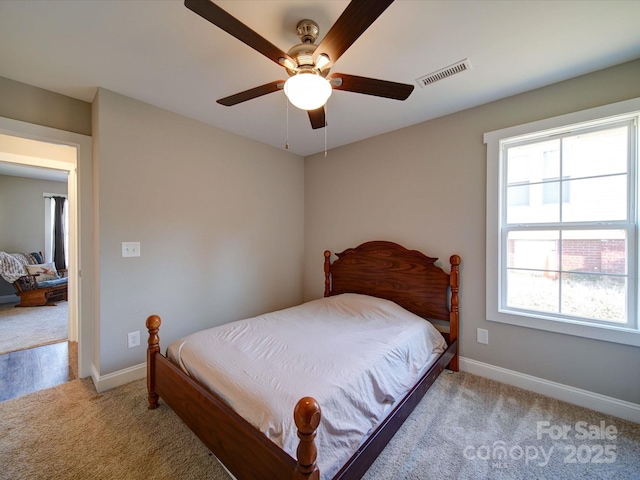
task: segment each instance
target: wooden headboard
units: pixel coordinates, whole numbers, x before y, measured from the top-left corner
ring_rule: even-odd
[[[461,260],[457,254],[450,257],[451,271],[450,275],[434,264],[438,259],[429,257],[415,250],[409,250],[395,243],[384,241],[372,241],[336,254],[338,258],[331,264],[331,252],[325,251],[324,269],[325,273],[325,297],[345,293],[360,293],[391,300],[408,310],[424,318],[449,322],[451,341],[457,338],[458,320],[459,267]]]

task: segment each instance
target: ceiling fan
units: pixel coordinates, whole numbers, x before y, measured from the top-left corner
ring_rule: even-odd
[[[314,21],[306,19],[299,22],[297,26],[297,33],[302,42],[285,52],[280,49],[209,0],[185,0],[186,7],[286,69],[289,76],[288,80],[278,80],[217,100],[220,105],[231,106],[284,89],[289,101],[299,108],[307,110],[313,129],[324,128],[326,124],[324,105],[331,94],[332,89],[341,90],[405,101],[414,89],[413,85],[339,73],[329,73],[332,66],[340,57],[393,2],[393,0],[352,0],[338,19],[318,45],[315,44],[319,31],[318,26]],[[314,103],[310,101],[310,91],[306,88],[315,88],[314,92],[319,91],[319,99]],[[311,83],[316,87],[306,87],[298,84]],[[304,92],[299,100],[295,93],[300,91]]]

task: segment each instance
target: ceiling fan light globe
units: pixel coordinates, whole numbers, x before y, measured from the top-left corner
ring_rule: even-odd
[[[314,73],[300,73],[291,77],[285,82],[284,91],[291,103],[298,108],[305,110],[315,110],[325,105],[332,92],[331,84],[323,77]]]

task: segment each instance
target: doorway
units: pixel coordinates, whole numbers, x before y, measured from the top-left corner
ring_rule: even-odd
[[[69,224],[69,252],[68,277],[69,339],[77,341],[78,377],[82,378],[90,376],[93,352],[93,324],[91,315],[93,310],[93,301],[92,194],[91,181],[92,171],[92,138],[87,136],[0,117],[0,162],[23,168],[32,167],[61,172],[68,175]],[[81,281],[81,264],[86,269],[87,278]],[[82,230],[84,238],[82,249],[79,241]],[[80,206],[81,194],[84,204],[82,213]],[[80,178],[85,178],[81,189]]]
[[[10,283],[1,281],[0,312],[0,382],[3,386],[0,401],[7,400],[62,384],[77,378],[78,351],[77,344],[77,308],[70,308],[66,298],[51,299],[46,306],[19,307],[21,301],[14,294],[14,289]],[[22,163],[7,163],[8,156],[15,157],[9,152],[10,148],[3,148],[0,164],[0,214],[2,218],[2,228],[0,232],[0,249],[8,253],[24,253],[31,263],[45,264],[49,275],[66,275],[65,271],[69,263],[68,259],[62,264],[59,257],[56,262],[58,271],[54,270],[52,242],[53,223],[51,217],[52,205],[51,196],[62,198],[68,197],[68,171],[51,168],[37,167]],[[73,235],[68,221],[69,205],[65,202],[60,223],[65,233]],[[17,140],[0,135],[0,146],[6,147],[10,141],[14,145]],[[32,252],[40,253],[40,257],[33,258]],[[33,146],[27,146],[26,151],[33,150]],[[69,153],[75,156],[75,152],[69,149]],[[68,253],[68,241],[64,248]]]

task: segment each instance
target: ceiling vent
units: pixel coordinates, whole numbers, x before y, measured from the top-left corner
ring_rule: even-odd
[[[468,59],[463,60],[444,68],[417,79],[416,80],[420,87],[425,87],[440,80],[444,79],[472,68],[470,63]]]

